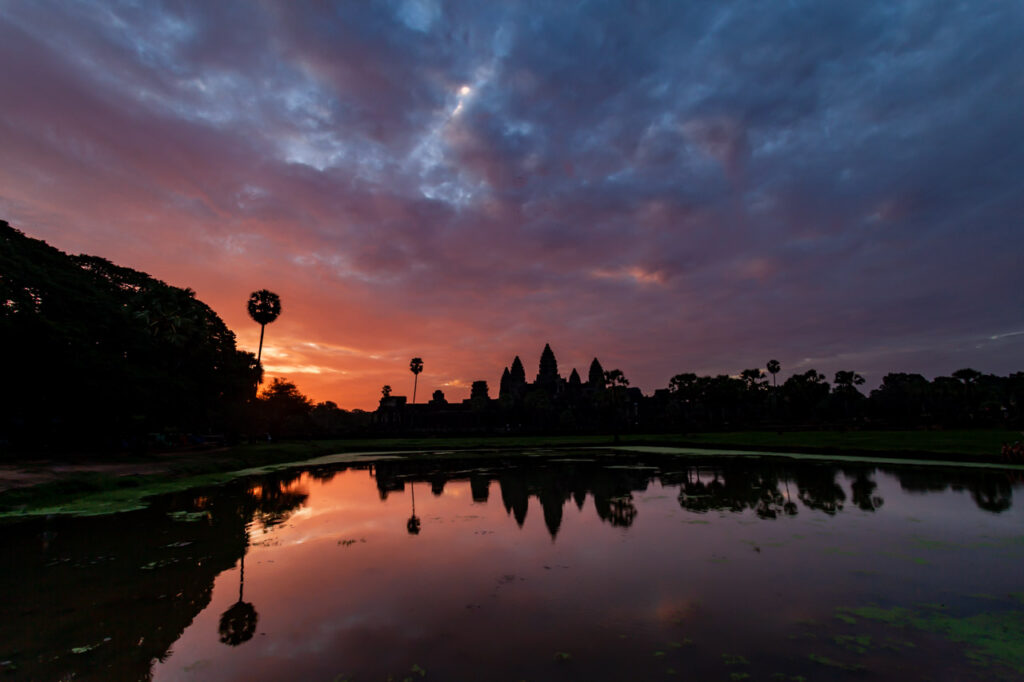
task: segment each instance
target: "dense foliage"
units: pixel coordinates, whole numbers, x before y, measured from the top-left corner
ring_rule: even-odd
[[[864,378],[852,371],[837,371],[831,386],[824,375],[812,369],[791,375],[779,386],[772,386],[758,369],[744,370],[738,378],[729,376],[699,377],[694,374],[680,374],[673,377],[667,390],[657,391],[647,412],[651,422],[690,429],[776,425],[807,427],[835,426],[844,427],[872,426],[892,428],[939,427],[943,428],[1018,427],[1024,424],[1024,371],[1002,376],[986,374],[970,369],[960,369],[950,377],[941,376],[930,381],[919,374],[891,373],[884,376],[880,386],[865,395],[856,387],[864,384]]]
[[[0,420],[0,440],[18,449],[48,447],[71,449],[143,447],[153,434],[223,433],[243,425],[246,402],[252,399],[259,371],[253,354],[236,349],[235,337],[220,318],[190,290],[173,287],[148,275],[93,256],[71,256],[0,222],[0,333],[10,382]]]

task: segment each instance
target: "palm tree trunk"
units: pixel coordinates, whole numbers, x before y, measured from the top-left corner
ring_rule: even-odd
[[[261,334],[259,344],[258,354],[257,361],[259,363],[261,359],[262,347],[263,341],[264,339],[265,325],[261,325]]]
[[[418,373],[414,375],[414,391],[413,396],[412,403],[415,404],[416,398],[416,393],[418,382]]]

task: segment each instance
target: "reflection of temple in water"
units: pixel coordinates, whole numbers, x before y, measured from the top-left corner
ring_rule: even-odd
[[[832,515],[851,509],[873,513],[885,506],[873,476],[878,470],[893,474],[905,490],[967,490],[978,507],[996,514],[1011,507],[1013,482],[1003,472],[936,470],[905,468],[893,471],[866,464],[839,464],[828,462],[798,462],[776,458],[748,459],[710,458],[704,462],[667,457],[633,457],[621,454],[569,459],[506,457],[487,460],[476,458],[461,460],[398,460],[377,462],[372,468],[380,498],[385,501],[389,493],[403,491],[411,481],[429,482],[433,495],[442,495],[448,481],[469,481],[473,502],[487,503],[492,481],[499,487],[503,507],[521,528],[526,522],[531,497],[536,499],[542,510],[544,522],[553,539],[561,528],[564,506],[572,502],[582,511],[589,495],[598,518],[613,526],[629,528],[639,516],[632,494],[645,491],[652,482],[677,489],[680,508],[692,513],[722,512],[739,513],[751,511],[763,520],[797,516],[801,509]],[[841,474],[848,480],[846,487],[838,480]]]
[[[162,660],[196,615],[210,604],[215,577],[226,570],[240,569],[247,546],[247,523],[273,529],[304,503],[306,496],[297,486],[298,474],[263,476],[212,489],[157,498],[149,509],[98,518],[51,518],[7,526],[0,556],[5,573],[0,592],[6,616],[0,623],[4,657],[13,661],[24,679],[148,679],[153,661]],[[1017,474],[994,470],[912,467],[893,469],[865,464],[795,461],[782,458],[685,458],[576,450],[568,457],[532,457],[522,454],[431,459],[415,458],[312,469],[308,477],[326,482],[342,470],[370,469],[381,499],[415,484],[421,495],[443,495],[448,482],[467,482],[474,504],[500,504],[519,527],[525,526],[533,497],[552,540],[561,532],[566,504],[593,509],[602,522],[624,530],[642,521],[633,497],[656,484],[673,490],[681,508],[689,513],[738,513],[781,522],[802,514],[886,513],[887,507],[875,479],[879,472],[891,475],[905,491],[921,494],[946,491],[964,492],[982,510],[998,514],[1010,508]],[[243,576],[239,570],[239,606],[220,630],[208,634],[229,643],[244,643],[257,628],[259,604],[243,601]],[[54,642],[76,642],[75,646],[90,647],[88,656],[54,655],[50,648]]]

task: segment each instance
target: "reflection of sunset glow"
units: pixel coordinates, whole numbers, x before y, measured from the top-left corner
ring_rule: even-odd
[[[340,659],[356,679],[381,679],[414,661],[434,672],[455,659],[470,666],[463,653],[470,650],[491,665],[525,665],[513,678],[540,679],[551,664],[551,649],[573,651],[574,660],[596,667],[576,679],[601,679],[606,667],[622,661],[635,678],[647,679],[664,670],[658,650],[685,663],[704,657],[721,667],[721,650],[741,650],[752,657],[805,656],[806,638],[790,637],[806,621],[830,622],[837,606],[857,602],[865,587],[857,568],[872,569],[871,594],[903,593],[910,568],[905,561],[878,559],[891,550],[906,551],[907,537],[969,538],[985,531],[1002,538],[1019,524],[1016,506],[1002,519],[980,510],[964,491],[909,494],[895,473],[875,472],[879,493],[896,513],[864,514],[853,509],[830,514],[814,508],[816,496],[834,494],[819,485],[822,463],[797,463],[791,487],[807,476],[813,478],[798,515],[759,520],[749,487],[734,485],[733,476],[747,482],[750,470],[741,466],[719,470],[720,489],[712,513],[680,510],[680,484],[666,484],[652,465],[649,476],[618,466],[618,475],[634,477],[626,489],[616,489],[607,470],[580,478],[578,492],[547,465],[524,468],[521,480],[514,472],[454,463],[446,473],[414,475],[418,462],[379,461],[370,469],[307,473],[275,489],[308,492],[310,496],[249,548],[245,560],[245,598],[259,611],[260,633],[252,656],[229,656],[215,636],[218,616],[239,598],[239,565],[217,576],[210,600],[175,643],[170,656],[154,663],[154,680],[181,679],[198,659],[208,679],[252,679],[254,670],[267,679],[330,679]],[[968,555],[943,557],[955,565],[950,576],[975,575],[977,585],[1008,592],[1017,583],[1018,565],[996,545]],[[614,498],[634,500],[639,513],[627,529],[599,516],[599,506]],[[835,535],[851,530],[872,551],[830,552]],[[382,651],[400,651],[413,658],[380,675]],[[415,485],[420,534],[411,537],[407,530]],[[695,480],[694,470],[667,473],[671,481]],[[848,490],[851,478],[829,473],[825,478]],[[442,495],[430,494],[430,477],[444,483]],[[974,574],[964,568],[981,561],[986,570]],[[639,660],[663,667],[636,671]],[[549,530],[555,518],[558,524],[557,542]],[[470,679],[453,670],[445,679]],[[943,594],[945,586],[921,588]]]

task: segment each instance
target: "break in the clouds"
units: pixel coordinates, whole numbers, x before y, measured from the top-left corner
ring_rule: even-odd
[[[965,365],[1000,373],[1022,369],[1024,158],[1024,5],[1018,2],[809,2],[451,3],[407,0],[371,3],[174,3],[2,2],[0,12],[0,218],[65,250],[98,254],[197,291],[251,347],[258,336],[243,307],[249,291],[266,287],[282,295],[284,314],[267,330],[266,365],[319,399],[333,399],[346,407],[372,407],[384,382],[404,392],[410,356],[425,358],[424,388],[462,399],[472,379],[496,380],[515,353],[533,366],[545,341],[553,345],[565,374],[597,355],[649,393],[678,372],[734,373],[778,357],[786,371],[856,369],[876,384],[887,370],[947,373]]]

